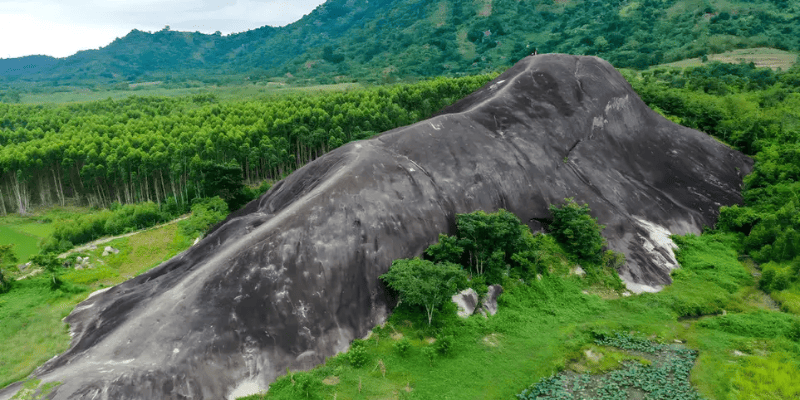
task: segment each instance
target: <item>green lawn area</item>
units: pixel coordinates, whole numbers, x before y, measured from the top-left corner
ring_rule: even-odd
[[[38,253],[39,249],[38,244],[41,239],[52,233],[52,224],[48,223],[28,222],[22,223],[0,224],[0,245],[13,244],[15,252],[21,263],[27,262],[30,256]]]

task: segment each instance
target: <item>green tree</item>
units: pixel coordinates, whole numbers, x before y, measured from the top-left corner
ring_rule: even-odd
[[[6,292],[9,288],[9,283],[5,279],[2,268],[5,265],[16,263],[18,260],[15,254],[13,249],[14,245],[10,244],[8,245],[0,245],[0,293]]]
[[[430,261],[416,258],[412,259],[403,259],[395,260],[388,272],[380,277],[389,287],[399,292],[402,301],[408,304],[422,306],[426,310],[429,326],[432,321],[433,313],[443,305],[459,288],[464,286],[466,277],[462,269],[459,265],[451,263],[443,263],[435,264]]]
[[[450,236],[440,233],[438,242],[428,247],[425,251],[426,255],[431,258],[433,262],[438,263],[443,262],[460,263],[464,250],[464,248],[458,244],[459,242],[457,236]]]
[[[488,214],[481,210],[468,214],[457,214],[458,245],[464,248],[468,253],[470,269],[474,266],[478,275],[486,273],[492,277],[491,281],[496,281],[497,275],[506,265],[512,255],[517,252],[521,243],[523,229],[518,218],[513,214],[501,208],[497,213]]]
[[[7,245],[0,245],[0,265],[12,264],[18,262],[18,259],[14,251],[14,244],[9,244]]]
[[[59,271],[61,267],[61,262],[54,253],[47,253],[45,254],[38,254],[34,256],[30,259],[33,264],[43,268],[45,272],[51,274],[52,280],[52,285],[58,285],[59,281],[57,276]]]
[[[550,204],[550,210],[553,215],[553,221],[550,228],[555,237],[565,246],[567,250],[582,260],[590,262],[599,262],[602,257],[602,250],[606,243],[600,232],[606,227],[598,224],[596,219],[589,216],[590,209],[587,204],[581,205],[577,204],[573,198],[566,198],[563,207]]]

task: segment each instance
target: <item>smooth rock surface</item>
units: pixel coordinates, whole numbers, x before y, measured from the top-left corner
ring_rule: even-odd
[[[44,382],[63,382],[51,393],[50,399],[222,399],[264,388],[287,369],[306,369],[347,348],[352,339],[364,336],[372,327],[384,321],[392,303],[378,278],[397,259],[418,255],[442,233],[454,234],[456,214],[482,209],[490,213],[504,207],[535,228],[551,217],[547,207],[568,197],[588,203],[601,224],[611,249],[625,253],[628,263],[619,272],[632,291],[653,291],[670,282],[669,271],[677,266],[668,234],[699,233],[703,226],[714,226],[719,206],[740,203],[741,177],[750,171],[753,161],[702,133],[672,123],[646,107],[619,73],[599,58],[558,55],[529,56],[473,94],[426,121],[391,131],[369,140],[347,144],[310,163],[237,212],[195,246],[150,271],[83,301],[66,319],[74,336],[69,350],[33,373]],[[0,390],[0,399],[9,399],[20,385]]]
[[[487,293],[481,303],[481,308],[484,313],[490,315],[494,315],[498,312],[498,307],[497,300],[502,293],[503,289],[501,285],[489,285]]]
[[[462,318],[467,318],[473,314],[478,304],[478,295],[473,288],[468,288],[452,296],[451,300],[458,308],[457,315]]]
[[[586,275],[586,273],[584,269],[579,265],[570,270],[570,274],[573,275],[581,276],[581,277]]]

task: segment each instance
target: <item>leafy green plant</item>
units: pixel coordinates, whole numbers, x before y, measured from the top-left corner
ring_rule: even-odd
[[[211,227],[224,219],[228,214],[228,205],[222,198],[218,197],[196,199],[192,205],[192,214],[189,218],[178,223],[181,233],[185,236],[189,238],[204,234]]]
[[[407,354],[411,347],[411,342],[408,338],[404,337],[399,340],[393,344],[394,349],[396,353],[402,356],[408,355]]]
[[[702,399],[689,383],[689,376],[697,355],[696,351],[679,347],[663,345],[635,337],[627,333],[615,332],[610,335],[604,335],[595,341],[597,345],[616,347],[625,350],[650,354],[655,361],[643,363],[627,360],[622,362],[619,368],[600,375],[579,375],[562,373],[542,379],[516,396],[521,400],[565,400],[590,398],[608,400],[626,400],[632,397],[634,392],[644,393],[646,399],[695,400]]]
[[[433,366],[433,363],[436,358],[438,353],[435,347],[433,346],[426,346],[422,348],[422,351],[423,355],[427,358],[431,367]]]
[[[511,259],[512,255],[518,251],[522,243],[522,233],[528,228],[521,225],[519,219],[513,214],[501,208],[498,212],[488,214],[480,210],[467,214],[457,214],[457,228],[458,244],[467,254],[467,265],[478,274],[487,274],[487,283],[499,283],[508,263]]]
[[[567,198],[562,206],[550,205],[550,210],[553,215],[553,220],[550,226],[550,230],[568,251],[576,255],[579,259],[591,262],[599,263],[602,256],[602,250],[606,243],[600,233],[605,227],[598,224],[596,219],[590,216],[590,210],[588,204],[579,205],[571,198]]]
[[[430,261],[415,258],[395,260],[388,272],[380,277],[389,287],[400,293],[401,301],[411,305],[417,305],[425,308],[429,325],[431,324],[434,312],[440,308],[459,288],[465,286],[465,276],[460,266],[450,263],[435,264]]]
[[[59,283],[58,275],[62,269],[61,262],[54,253],[46,253],[44,254],[39,254],[31,257],[31,262],[35,265],[43,268],[43,270],[51,275],[52,283],[53,288],[57,287]]]
[[[439,354],[444,356],[452,354],[455,343],[455,338],[451,335],[439,335],[434,343],[434,347]]]
[[[270,385],[270,393],[276,394],[270,398],[291,400],[292,399],[320,399],[320,392],[323,387],[322,382],[311,373],[302,371],[298,372],[292,372],[287,369],[287,374],[279,378]],[[247,398],[261,398],[261,396],[255,395]]]
[[[438,242],[428,247],[425,251],[426,255],[435,263],[443,262],[460,263],[464,251],[464,247],[460,246],[458,238],[454,236],[450,236],[440,233]]]
[[[349,351],[348,350],[347,356],[348,362],[355,368],[359,368],[363,366],[367,363],[368,359],[368,353],[366,347],[365,342],[361,340],[354,340]]]

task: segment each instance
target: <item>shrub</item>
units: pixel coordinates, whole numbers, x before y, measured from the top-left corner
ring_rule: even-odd
[[[453,335],[439,335],[434,345],[434,349],[435,347],[437,353],[443,355],[448,355],[452,353],[455,341]]]
[[[0,267],[0,293],[4,293],[10,290],[10,283],[6,282],[5,278],[3,274],[3,271]]]
[[[764,291],[768,293],[771,291],[772,283],[776,275],[776,271],[773,269],[762,269],[762,275],[759,281],[759,287]]]
[[[398,341],[393,345],[394,349],[399,355],[404,356],[407,354],[411,347],[411,343],[409,339],[405,337],[404,337]]]
[[[793,339],[796,332],[798,322],[797,318],[788,314],[776,312],[757,311],[757,312],[745,314],[733,314],[711,317],[704,319],[697,324],[700,326],[706,328],[725,332],[746,337],[765,338],[774,338],[784,336]]]
[[[183,235],[187,237],[192,237],[199,234],[203,234],[212,226],[225,218],[228,213],[228,208],[227,203],[219,197],[196,199],[192,206],[192,215],[187,219],[179,222],[179,227]]]
[[[437,353],[437,350],[432,346],[427,346],[422,348],[422,351],[425,356],[429,361],[430,366],[433,366],[433,362],[436,357]]]
[[[579,205],[571,198],[566,198],[565,203],[562,207],[550,205],[550,210],[553,215],[553,221],[550,227],[552,232],[568,251],[583,261],[599,263],[602,256],[601,252],[606,242],[600,233],[605,227],[598,224],[596,219],[591,217],[589,213],[590,209],[587,204]]]
[[[348,353],[347,359],[350,364],[355,368],[359,368],[367,363],[368,357],[367,350],[364,341],[358,340],[354,340]]]
[[[307,372],[297,372],[293,373],[287,370],[287,374],[279,378],[269,386],[270,399],[316,399],[320,398],[319,393],[323,390],[322,382],[311,373]],[[255,398],[262,399],[261,395],[255,395],[251,398]],[[249,399],[252,397],[245,397]]]

